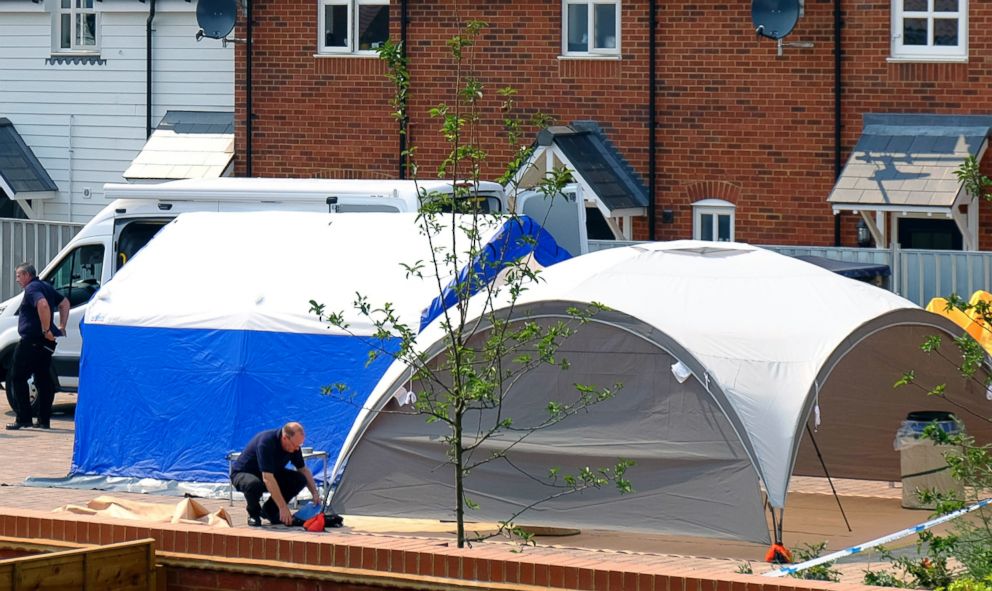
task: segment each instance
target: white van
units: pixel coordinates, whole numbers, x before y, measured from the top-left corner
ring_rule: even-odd
[[[201,180],[183,180],[151,185],[109,184],[103,187],[107,198],[115,200],[92,219],[39,274],[71,301],[67,335],[61,338],[52,363],[61,391],[74,392],[78,388],[79,365],[82,342],[78,325],[90,299],[103,284],[165,225],[180,213],[206,211],[262,211],[269,210],[359,212],[407,212],[419,210],[421,194],[452,193],[451,181],[359,180],[228,178]],[[0,304],[0,378],[7,393],[8,403],[14,408],[8,373],[14,348],[19,340],[16,314],[22,296],[18,295]],[[480,211],[498,213],[507,212],[507,201],[499,183],[482,182],[469,198]],[[32,386],[31,399],[34,407],[37,397]]]

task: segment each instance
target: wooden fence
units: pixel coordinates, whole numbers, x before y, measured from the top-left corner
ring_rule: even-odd
[[[9,559],[0,561],[0,591],[50,591],[61,590],[104,591],[156,591],[156,581],[154,539],[142,540],[97,547],[82,548]]]

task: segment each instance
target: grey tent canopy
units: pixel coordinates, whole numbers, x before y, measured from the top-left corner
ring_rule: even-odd
[[[628,472],[635,493],[623,496],[605,488],[556,499],[527,512],[528,523],[768,541],[763,494],[774,509],[784,510],[789,482],[813,408],[820,404],[824,430],[851,435],[847,422],[852,417],[875,426],[856,439],[834,435],[820,443],[836,477],[864,470],[864,457],[892,455],[891,440],[907,405],[936,404],[920,390],[892,393],[892,385],[905,369],[916,368],[921,381],[948,384],[948,396],[987,407],[983,386],[963,380],[952,362],[925,356],[918,347],[927,334],[958,335],[961,331],[948,321],[886,291],[841,277],[817,266],[747,245],[682,241],[607,250],[566,261],[542,272],[543,282],[529,289],[516,305],[499,313],[515,322],[569,320],[569,308],[599,302],[608,307],[561,344],[560,355],[570,360],[569,370],[545,366],[515,381],[506,394],[503,413],[521,426],[543,419],[548,401],[569,400],[576,383],[597,386],[624,385],[617,396],[549,429],[536,431],[514,447],[508,458],[488,462],[471,471],[466,495],[480,504],[472,519],[506,519],[550,490],[539,481],[553,465],[564,471],[609,466],[622,457],[637,462]],[[452,517],[452,474],[439,424],[430,425],[404,405],[406,391],[420,392],[422,384],[410,384],[410,368],[395,362],[371,395],[351,430],[336,468],[342,477],[334,498],[336,509],[353,513],[448,518]],[[444,332],[434,324],[420,335],[419,346],[429,360],[444,352]],[[505,434],[479,452],[484,457],[510,440]],[[889,477],[890,460],[872,478]],[[487,417],[472,416],[469,424],[485,426]],[[977,433],[987,436],[988,426],[976,424]]]

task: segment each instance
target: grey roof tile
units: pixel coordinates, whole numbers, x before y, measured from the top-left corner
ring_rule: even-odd
[[[221,175],[233,159],[234,149],[233,112],[168,111],[165,116],[123,176],[129,179],[173,179],[214,177]]]
[[[58,191],[58,187],[32,151],[17,131],[14,125],[7,118],[0,118],[0,181],[14,194],[10,196],[16,198],[18,193],[44,193]]]
[[[866,114],[864,132],[828,200],[833,203],[868,204],[882,204],[949,207],[953,204],[961,186],[954,173],[967,155],[976,155],[987,142],[992,125],[992,116],[959,116],[903,114]],[[860,195],[854,195],[853,191],[860,191]]]

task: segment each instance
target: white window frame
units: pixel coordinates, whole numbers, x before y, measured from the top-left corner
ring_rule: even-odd
[[[621,27],[622,21],[620,0],[562,0],[562,56],[598,57],[619,57],[621,50]],[[616,36],[614,48],[596,48],[592,46],[595,38],[595,9],[596,5],[615,5],[616,20],[615,25]],[[588,46],[586,51],[568,51],[568,21],[569,7],[576,4],[586,4],[588,9],[587,22],[587,32]]]
[[[100,44],[101,14],[97,7],[97,1],[94,0],[92,8],[79,7],[83,0],[69,0],[70,8],[63,8],[61,0],[52,0],[53,34],[53,52],[63,54],[69,53],[76,54],[100,54]],[[76,29],[77,15],[91,14],[95,15],[94,34],[94,45],[76,45]],[[62,47],[62,18],[68,14],[72,29],[70,33],[70,47]]]
[[[958,10],[954,12],[934,12],[935,0],[927,0],[928,11],[904,11],[905,0],[893,0],[892,6],[891,39],[891,50],[892,60],[953,61],[965,60],[968,55],[968,0],[958,0]],[[933,21],[942,17],[952,17],[958,18],[958,46],[937,46],[933,45],[934,26]],[[928,31],[929,37],[927,45],[904,45],[903,30],[903,21],[907,18],[924,18],[928,20]]]
[[[369,5],[390,6],[390,0],[318,0],[318,55],[340,55],[347,54],[377,56],[377,50],[358,50],[359,26],[358,17],[359,7]],[[348,40],[344,47],[329,47],[324,44],[326,23],[325,16],[325,6],[347,6]]]
[[[712,215],[712,235],[716,237],[716,241],[735,241],[736,207],[733,203],[719,199],[703,199],[692,204],[693,210],[693,240],[703,240],[703,215]],[[729,227],[730,233],[726,240],[722,240],[719,236],[719,219],[722,215],[729,217]]]

